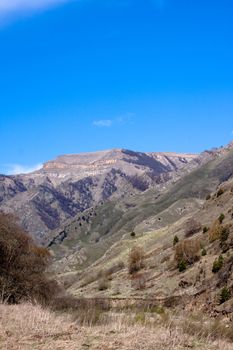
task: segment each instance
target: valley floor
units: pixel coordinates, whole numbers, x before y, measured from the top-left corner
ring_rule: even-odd
[[[0,305],[0,349],[8,350],[59,350],[82,350],[86,349],[95,350],[171,350],[193,349],[208,350],[222,349],[227,350],[233,349],[233,345],[224,339],[218,340],[213,340],[210,332],[209,336],[198,336],[198,331],[195,335],[185,334],[182,327],[175,326],[168,322],[159,324],[154,326],[137,323],[131,325],[121,318],[113,322],[110,322],[100,326],[79,326],[78,323],[73,321],[70,316],[63,315],[59,316],[38,306],[28,304],[22,305]]]

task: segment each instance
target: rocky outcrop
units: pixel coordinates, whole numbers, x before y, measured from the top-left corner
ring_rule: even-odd
[[[69,219],[81,212],[103,201],[113,198],[119,198],[139,192],[143,192],[152,187],[160,187],[180,177],[185,168],[194,168],[199,165],[198,155],[169,153],[145,153],[119,149],[112,150],[61,156],[54,160],[45,163],[42,169],[29,174],[13,176],[0,175],[0,209],[7,212],[14,212],[19,218],[23,226],[33,234],[38,240],[43,242],[49,231],[56,229]]]

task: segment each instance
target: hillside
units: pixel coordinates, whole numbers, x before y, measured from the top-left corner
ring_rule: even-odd
[[[228,147],[212,153],[204,156],[205,160],[194,170],[181,169],[181,173],[161,187],[154,187],[142,192],[121,195],[120,200],[116,198],[106,200],[78,214],[72,219],[65,222],[62,229],[51,231],[47,238],[47,242],[54,256],[53,263],[48,276],[55,276],[66,289],[61,289],[53,301],[49,298],[48,309],[33,304],[7,305],[0,305],[0,347],[7,349],[101,349],[148,350],[156,348],[163,349],[232,349],[233,277],[233,150]]]
[[[149,191],[142,195],[133,196],[127,203],[128,208],[122,203],[109,203],[95,209],[91,212],[84,212],[90,216],[71,223],[65,228],[66,236],[63,240],[53,241],[51,247],[60,260],[56,261],[54,267],[60,274],[60,278],[71,293],[77,297],[100,298],[109,300],[115,305],[122,305],[142,304],[183,306],[188,310],[207,310],[210,314],[217,313],[231,313],[233,309],[233,268],[232,258],[233,254],[233,151],[230,150],[187,175],[155,199],[153,190]],[[129,253],[135,247],[139,247],[143,254],[143,264],[134,274],[129,273]],[[174,245],[175,235],[178,243]],[[98,231],[100,236],[92,234]],[[81,221],[82,228],[77,227]]]
[[[63,223],[89,208],[110,199],[118,199],[125,195],[143,192],[152,187],[160,190],[162,185],[182,175],[182,168],[191,169],[197,167],[200,161],[197,155],[169,153],[146,153],[136,152],[120,149],[113,150],[61,156],[44,164],[43,168],[33,173],[14,176],[0,176],[0,209],[6,212],[13,212],[18,216],[24,228],[33,234],[36,239],[43,243],[47,240],[48,233],[53,230],[58,229]]]
[[[82,269],[99,258],[116,242],[123,237],[128,238],[133,230],[138,235],[165,227],[174,223],[190,215],[201,207],[206,195],[212,192],[218,185],[232,176],[233,172],[233,152],[231,148],[227,148],[212,160],[201,166],[197,169],[184,176],[174,184],[170,182],[166,190],[159,192],[155,188],[140,194],[121,197],[121,201],[109,201],[99,206],[91,208],[64,225],[63,229],[58,232],[49,244],[58,260],[57,267],[60,266],[63,271],[69,271]]]

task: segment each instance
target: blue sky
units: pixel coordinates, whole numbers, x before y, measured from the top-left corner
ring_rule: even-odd
[[[125,148],[143,151],[197,152],[228,143],[233,137],[233,2],[228,0],[68,0],[0,0],[0,138],[1,145],[0,162],[0,173],[14,173],[28,171],[61,154],[116,148]]]

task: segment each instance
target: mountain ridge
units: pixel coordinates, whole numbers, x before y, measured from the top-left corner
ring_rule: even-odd
[[[44,164],[43,168],[32,173],[6,176],[0,175],[0,209],[7,212],[13,212],[18,216],[23,227],[34,235],[42,244],[48,232],[59,227],[68,219],[72,218],[78,213],[111,198],[118,198],[129,193],[140,193],[154,186],[159,188],[177,176],[178,172],[188,165],[192,168],[198,166],[198,156],[194,155],[156,152],[148,153],[138,152],[122,149],[113,149],[104,151],[59,156],[55,159]]]

